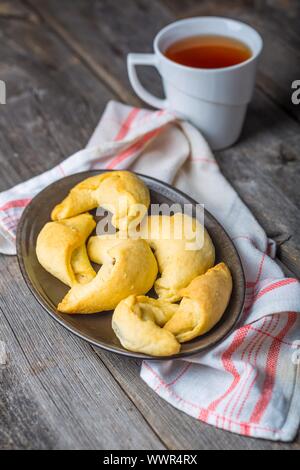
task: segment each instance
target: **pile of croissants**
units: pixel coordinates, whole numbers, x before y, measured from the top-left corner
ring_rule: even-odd
[[[150,194],[148,188],[138,176],[128,171],[116,171],[99,174],[86,179],[73,187],[65,199],[52,210],[51,220],[40,231],[36,244],[36,253],[40,264],[50,273],[71,288],[57,307],[58,311],[68,314],[90,314],[113,310],[112,328],[125,349],[154,356],[170,356],[179,353],[181,344],[206,333],[220,320],[227,307],[232,291],[232,278],[228,268],[224,262],[215,265],[215,250],[210,236],[197,220],[181,213],[170,215],[147,215],[150,204]],[[180,238],[173,236],[177,222],[184,222],[183,218],[189,218],[194,229],[202,228],[203,240],[200,249],[188,250],[184,234]],[[111,223],[118,230],[114,233],[90,236],[96,227],[94,217],[88,212],[98,207],[111,211]],[[124,236],[131,222],[139,220],[138,237]],[[153,286],[158,298],[146,296]],[[167,237],[163,232],[167,226],[169,232]]]

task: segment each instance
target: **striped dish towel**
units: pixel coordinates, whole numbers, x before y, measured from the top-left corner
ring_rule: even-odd
[[[238,328],[222,343],[208,351],[184,360],[143,362],[140,375],[155,392],[174,406],[196,418],[220,428],[245,435],[275,440],[290,441],[296,436],[300,419],[299,352],[296,348],[300,337],[300,286],[297,279],[284,277],[283,273],[274,260],[275,246],[223,176],[207,144],[199,132],[188,123],[177,120],[169,111],[152,112],[126,106],[116,102],[110,102],[87,147],[63,161],[60,165],[45,173],[0,194],[0,251],[7,254],[15,254],[15,234],[18,221],[24,208],[35,194],[54,181],[66,175],[90,169],[130,169],[170,183],[185,192],[208,209],[219,220],[230,235],[241,256],[245,271],[247,284],[246,305]]]

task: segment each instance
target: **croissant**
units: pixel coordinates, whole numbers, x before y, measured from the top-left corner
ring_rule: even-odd
[[[71,260],[71,266],[75,275],[76,281],[81,284],[85,284],[91,281],[96,275],[96,273],[91,264],[88,256],[87,251],[86,245],[84,242],[79,248],[75,249],[72,255]]]
[[[119,303],[114,312],[112,319],[112,327],[116,335],[124,347],[129,350],[155,356],[169,356],[178,353],[180,349],[180,345],[173,334],[162,328],[165,323],[174,313],[178,306],[174,304],[169,303],[143,296],[136,296],[132,295]]]
[[[164,329],[174,334],[180,343],[188,341],[211,330],[221,318],[227,307],[232,291],[232,279],[231,274],[226,264],[222,262],[210,269],[204,274],[195,278],[189,285],[180,292],[183,298],[176,312],[165,325]]]
[[[155,283],[154,287],[159,298],[173,302],[180,300],[182,296],[181,289],[187,286],[195,277],[204,273],[214,264],[215,254],[214,246],[208,233],[204,227],[195,219],[181,213],[177,213],[172,216],[158,215],[150,216],[145,219],[141,226],[140,236],[148,241],[155,254],[158,264],[158,268],[161,275]],[[190,238],[189,234],[185,233],[185,227],[190,229],[199,239],[197,244],[195,238]]]
[[[87,246],[87,250],[89,258],[93,262],[99,264],[104,264],[110,260],[109,250],[120,243],[123,239],[124,240],[128,239],[127,234],[128,233],[119,232],[111,234],[105,234],[93,236],[89,238]]]
[[[77,283],[82,283],[89,282],[96,274],[90,263],[87,254],[85,243],[87,238],[94,229],[96,224],[93,218],[90,214],[86,213],[72,218],[48,223],[43,227],[38,236],[36,246],[36,251],[37,257],[41,265],[50,273],[64,283],[70,286],[70,287]]]
[[[65,313],[94,313],[114,309],[120,301],[132,294],[144,294],[150,290],[156,278],[158,270],[155,258],[148,244],[143,240],[132,240],[123,240],[114,246],[109,248],[102,259],[103,263],[95,278],[86,284],[80,284],[74,285],[66,295],[58,306],[58,310]]]
[[[136,223],[141,220],[147,211],[150,204],[150,197],[148,188],[138,176],[128,171],[115,171],[101,174],[88,178],[84,180],[71,189],[67,197],[59,204],[55,206],[51,214],[52,220],[58,220],[68,218],[93,209],[100,206],[112,212],[112,224],[116,227],[125,231],[131,222]]]
[[[230,272],[225,263],[220,263],[203,274],[195,278],[187,288],[182,289],[181,293],[183,297],[179,305],[159,299],[155,299],[144,296],[131,296],[120,302],[114,312],[112,319],[112,328],[123,346],[129,350],[156,356],[165,356],[176,354],[180,348],[179,343],[183,343],[208,332],[220,319],[225,311],[229,301],[232,289],[232,281]]]

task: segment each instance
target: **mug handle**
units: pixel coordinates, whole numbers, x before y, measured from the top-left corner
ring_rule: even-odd
[[[156,97],[147,91],[140,82],[136,72],[136,65],[143,65],[154,66],[158,71],[158,62],[155,54],[137,53],[131,53],[127,55],[127,67],[129,79],[132,86],[137,95],[144,101],[150,105],[156,108],[168,108],[168,103],[167,99],[161,99]]]

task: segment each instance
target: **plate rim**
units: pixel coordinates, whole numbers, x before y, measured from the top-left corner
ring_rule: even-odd
[[[228,239],[232,247],[239,262],[242,277],[241,279],[243,291],[243,295],[240,301],[241,304],[239,312],[230,328],[222,335],[210,345],[199,346],[195,351],[189,352],[180,352],[171,356],[153,356],[124,349],[118,349],[113,346],[109,346],[99,340],[97,341],[85,334],[68,325],[53,312],[39,294],[34,286],[26,269],[22,253],[22,244],[21,239],[22,231],[26,218],[31,206],[38,197],[44,192],[62,180],[75,176],[88,174],[88,177],[93,173],[98,174],[121,170],[110,170],[101,169],[97,170],[87,170],[67,175],[52,182],[34,196],[24,210],[18,223],[16,237],[16,248],[18,264],[23,278],[29,290],[42,308],[57,322],[63,327],[76,336],[94,346],[109,352],[133,359],[158,361],[173,360],[190,357],[213,348],[226,339],[230,335],[241,318],[245,303],[246,287],[245,273],[240,256],[231,238],[220,222],[204,207],[205,212],[224,233]],[[169,184],[154,177],[128,170],[142,178],[151,180],[162,185],[186,198],[193,205],[198,204],[194,199],[182,191]]]

